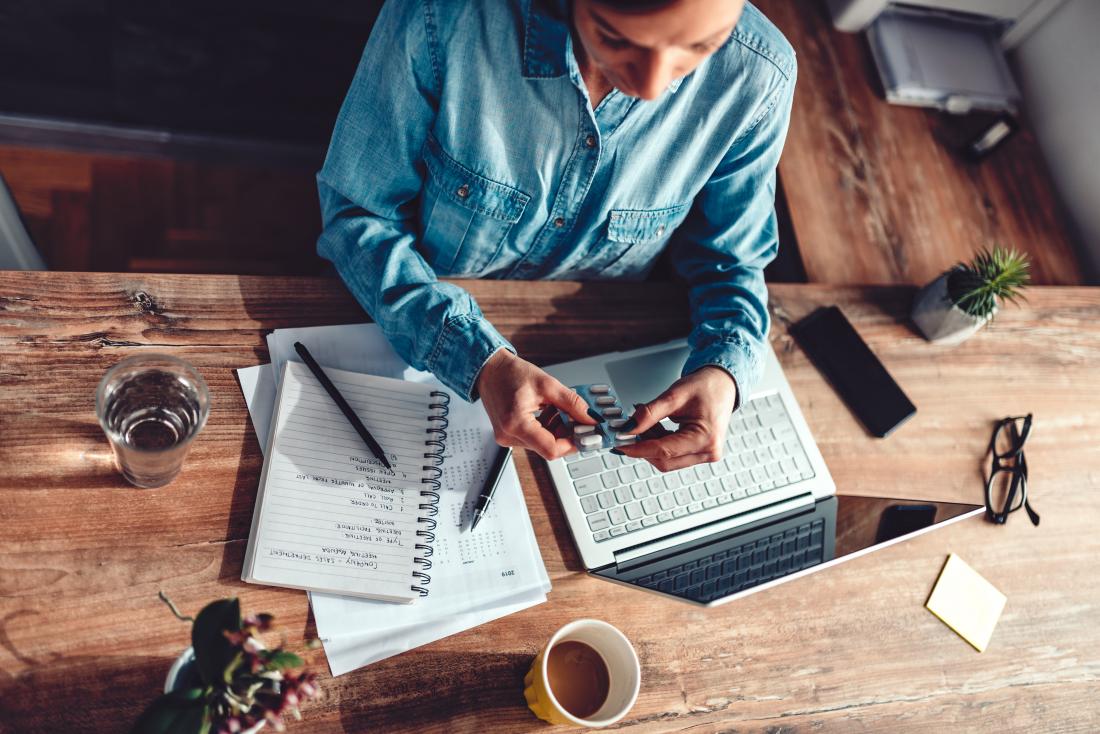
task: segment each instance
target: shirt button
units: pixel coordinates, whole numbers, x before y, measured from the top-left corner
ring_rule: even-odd
[[[559,217],[554,220],[553,224],[556,228],[560,228],[564,226],[565,222],[564,218]]]
[[[585,146],[590,149],[596,147],[596,138],[592,135],[588,135],[585,140]]]
[[[457,189],[456,193],[460,198],[464,198],[468,197],[469,193],[469,189],[468,185],[464,184]]]

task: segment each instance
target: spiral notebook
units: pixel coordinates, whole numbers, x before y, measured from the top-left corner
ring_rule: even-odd
[[[328,368],[324,370],[384,450],[393,470],[386,469],[366,446],[306,365],[287,361],[279,388],[242,574],[246,582],[407,603],[428,593],[441,470],[445,445],[450,395],[434,386]]]

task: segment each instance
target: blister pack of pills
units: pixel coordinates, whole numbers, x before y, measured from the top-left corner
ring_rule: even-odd
[[[560,413],[563,423],[572,433],[574,443],[581,451],[590,451],[628,445],[637,440],[636,436],[620,432],[622,428],[627,422],[628,418],[622,405],[608,384],[591,384],[571,387],[585,400],[591,410],[601,415],[606,421],[593,426],[578,423],[563,412]]]

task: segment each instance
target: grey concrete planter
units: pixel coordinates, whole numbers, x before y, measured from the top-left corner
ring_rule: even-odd
[[[963,342],[983,327],[993,316],[982,318],[969,315],[951,302],[947,289],[947,272],[918,291],[911,312],[912,320],[924,337],[932,343],[950,346]]]

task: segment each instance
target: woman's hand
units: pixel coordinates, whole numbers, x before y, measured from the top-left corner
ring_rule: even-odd
[[[547,460],[560,457],[575,450],[571,438],[557,438],[535,415],[544,408],[559,408],[580,424],[593,425],[597,422],[588,411],[585,401],[575,392],[541,369],[504,349],[499,349],[483,366],[477,381],[477,390],[493,426],[495,439],[499,445],[531,449]]]
[[[724,370],[714,366],[705,366],[679,380],[650,403],[636,406],[636,411],[624,428],[632,434],[643,434],[667,417],[679,424],[678,431],[659,438],[641,440],[634,444],[619,447],[618,451],[630,457],[646,459],[659,471],[670,471],[701,463],[719,461],[722,457],[730,419],[738,398],[735,380]]]

